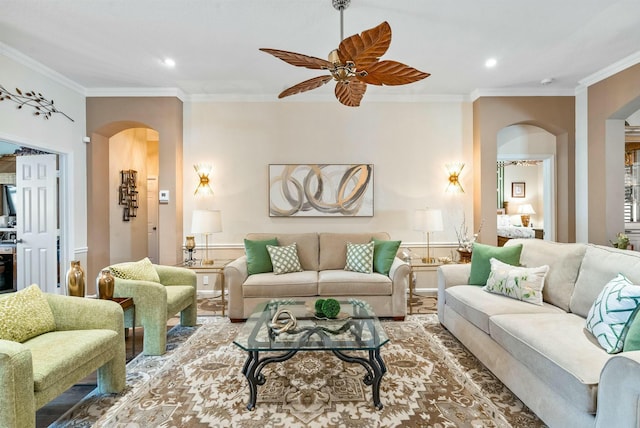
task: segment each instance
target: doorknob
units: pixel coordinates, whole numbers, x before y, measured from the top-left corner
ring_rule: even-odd
[[[151,228],[155,231],[156,229],[157,231],[157,227],[156,227]]]
[[[23,240],[21,239],[14,239],[13,242],[14,244],[23,243]]]

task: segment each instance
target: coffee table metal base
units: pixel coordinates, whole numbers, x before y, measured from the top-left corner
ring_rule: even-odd
[[[350,356],[339,350],[330,350],[340,359],[348,363],[356,363],[362,365],[367,372],[363,379],[364,384],[372,386],[372,391],[373,403],[377,410],[382,410],[383,406],[380,400],[380,384],[383,376],[387,370],[378,348],[377,350],[368,350],[369,358]],[[263,368],[268,364],[276,362],[282,362],[287,360],[294,356],[299,350],[291,350],[281,355],[259,358],[259,351],[248,351],[248,356],[243,367],[242,372],[248,381],[250,391],[250,395],[247,409],[252,411],[255,407],[257,398],[257,389],[258,385],[262,385],[266,382],[266,378],[262,373]]]

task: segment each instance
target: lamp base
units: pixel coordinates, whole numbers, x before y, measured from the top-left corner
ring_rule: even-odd
[[[528,215],[521,215],[521,218],[522,226],[527,227],[529,226],[530,220],[530,216]]]
[[[202,265],[205,266],[209,266],[214,264],[214,260],[204,259],[201,262]]]

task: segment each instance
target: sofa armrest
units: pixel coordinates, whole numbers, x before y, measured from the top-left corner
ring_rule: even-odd
[[[445,302],[445,290],[452,286],[468,284],[470,275],[471,265],[469,264],[448,264],[439,266],[437,270],[438,282],[438,294],[437,299],[438,317],[441,323],[443,323],[443,313]]]
[[[244,255],[227,264],[224,268],[224,273],[225,287],[228,291],[229,295],[228,303],[229,301],[228,315],[231,320],[238,320],[244,318],[244,303],[243,298],[242,285],[248,277],[247,263],[247,259],[246,255]]]
[[[123,311],[119,304],[110,300],[82,298],[44,293],[53,313],[56,324],[56,330],[76,330],[99,329],[107,329],[112,330],[119,334],[123,334],[124,325],[123,316]]]
[[[618,354],[607,361],[601,373],[598,387],[596,427],[611,427],[616,426],[623,427],[640,426],[640,415],[638,405],[640,401],[640,351],[631,351]]]
[[[196,288],[197,286],[197,276],[195,272],[187,268],[177,266],[157,265],[153,265],[159,276],[161,284],[166,286],[177,285],[190,285]]]
[[[407,300],[407,292],[409,285],[410,265],[406,262],[396,256],[389,271],[389,276],[392,281],[392,312],[395,317],[401,318],[406,316]]]
[[[35,411],[34,384],[32,358],[31,351],[20,343],[0,339],[0,425],[11,427],[35,426]]]

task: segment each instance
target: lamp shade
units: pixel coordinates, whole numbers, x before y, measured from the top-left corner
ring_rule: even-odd
[[[193,210],[192,216],[191,233],[208,234],[222,231],[221,216],[221,212],[214,210]]]
[[[441,210],[437,209],[426,209],[424,210],[416,210],[415,215],[415,230],[425,232],[429,232],[444,231],[442,214]]]
[[[531,204],[523,204],[519,206],[518,211],[519,214],[525,214],[527,215],[536,214],[536,213]]]

